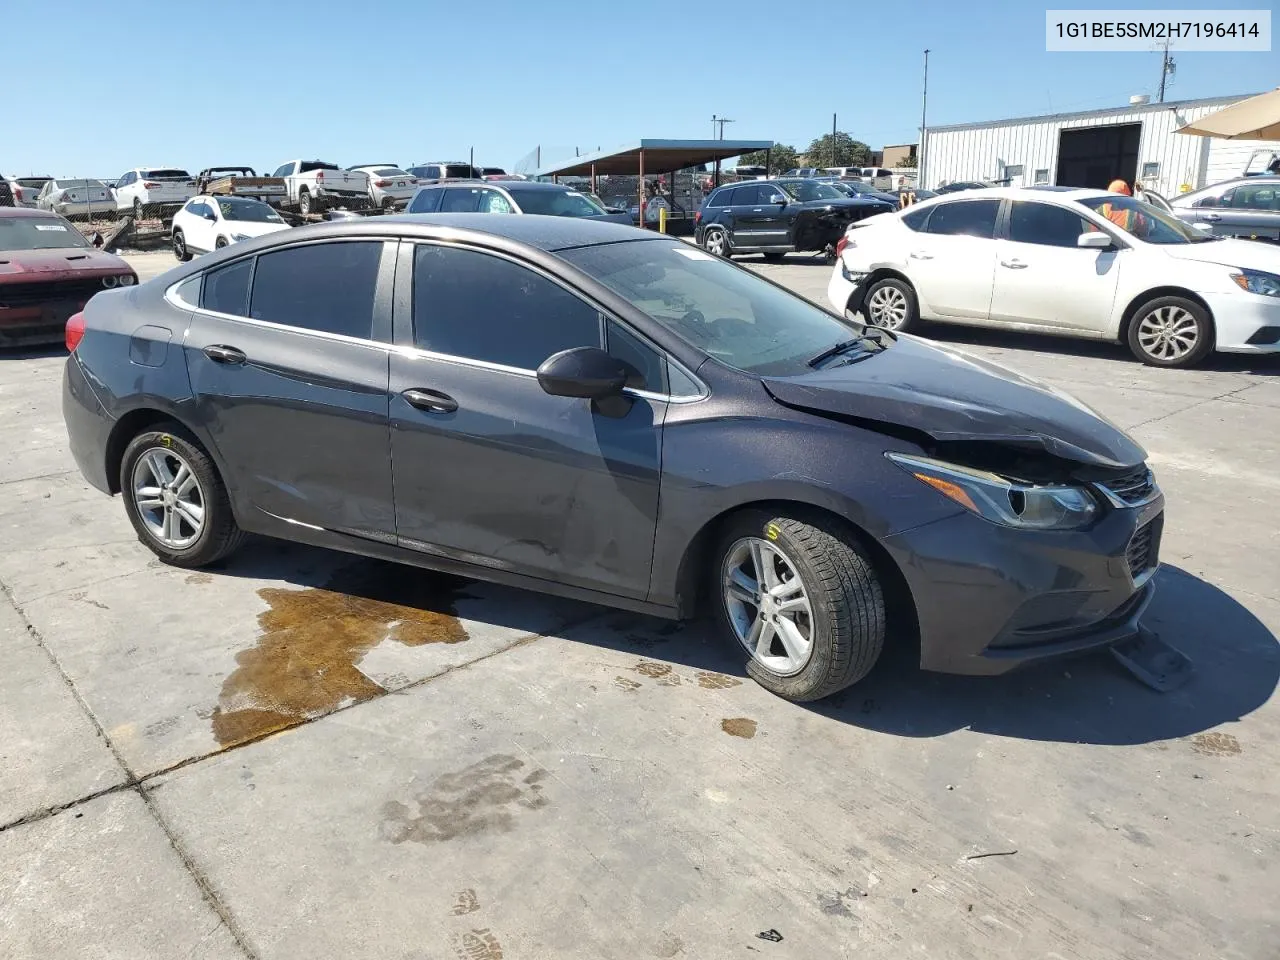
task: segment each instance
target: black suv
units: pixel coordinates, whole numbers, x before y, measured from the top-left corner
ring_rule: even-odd
[[[768,259],[778,258],[791,251],[832,251],[850,223],[876,214],[895,211],[895,204],[873,198],[851,198],[828,184],[806,179],[775,179],[722,186],[710,195],[697,215],[696,242],[710,252],[725,257],[737,253],[760,252]]]

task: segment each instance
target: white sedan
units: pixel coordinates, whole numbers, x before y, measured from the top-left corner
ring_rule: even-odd
[[[174,216],[171,229],[173,251],[178,261],[189,261],[194,254],[212,251],[236,242],[290,228],[271,207],[261,201],[245,197],[198,195],[187,202]]]
[[[899,331],[917,331],[922,319],[1125,342],[1139,359],[1154,366],[1183,367],[1197,363],[1213,350],[1240,353],[1280,353],[1280,247],[1259,242],[1211,237],[1154,207],[1128,197],[1090,189],[1036,187],[973,190],[925,201],[899,212],[875,216],[852,225],[838,245],[838,257],[828,289],[829,300],[839,311],[861,312],[869,323]]]
[[[402,201],[406,203],[413,195],[419,182],[413,175],[393,165],[379,164],[349,167],[349,171],[365,173],[368,177],[371,206],[380,209],[389,210]]]

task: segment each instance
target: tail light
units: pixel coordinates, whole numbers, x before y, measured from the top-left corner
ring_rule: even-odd
[[[835,249],[835,254],[838,259],[841,256],[846,248],[849,244],[849,239],[847,235],[841,237],[837,242]]]
[[[143,186],[146,189],[155,189],[161,186],[161,184],[157,182],[144,181]]]
[[[324,178],[324,171],[320,170],[316,172],[316,180],[321,182]]]
[[[20,201],[23,199],[22,187],[16,185],[13,189],[13,196],[15,200]]]
[[[375,181],[374,186],[381,188],[385,188],[391,185],[391,181],[383,180]]]
[[[74,352],[83,338],[85,330],[85,320],[83,312],[77,312],[68,319],[65,328],[65,345],[68,352]]]
[[[702,219],[702,211],[700,210],[695,212],[695,225],[700,223]]]

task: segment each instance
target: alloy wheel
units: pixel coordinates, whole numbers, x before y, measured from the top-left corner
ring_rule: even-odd
[[[905,321],[908,310],[907,300],[902,291],[893,286],[885,285],[877,288],[868,297],[866,305],[868,317],[872,325],[893,330],[902,326]]]
[[[808,662],[813,650],[814,618],[807,590],[795,564],[773,541],[747,536],[735,542],[726,554],[722,569],[723,599],[730,623],[738,640],[757,663],[776,675],[789,676],[800,672]]]
[[[185,549],[195,542],[203,531],[205,523],[205,494],[190,464],[172,449],[156,447],[143,452],[134,465],[132,483],[134,501],[147,532],[159,543],[171,549]]]
[[[1165,305],[1150,311],[1139,322],[1137,337],[1140,348],[1151,357],[1163,361],[1176,361],[1185,357],[1195,350],[1199,342],[1200,332],[1196,318],[1184,308],[1174,305]]]
[[[719,229],[708,233],[705,241],[707,250],[711,253],[718,256],[724,256],[726,249],[726,242],[725,235]]]

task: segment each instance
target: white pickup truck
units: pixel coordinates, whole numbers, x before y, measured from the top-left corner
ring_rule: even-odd
[[[330,208],[362,209],[370,205],[369,176],[362,172],[344,170],[337,165],[316,160],[295,160],[284,164],[275,170],[271,176],[284,179],[287,187],[287,204],[295,207],[303,214],[318,213]]]

